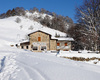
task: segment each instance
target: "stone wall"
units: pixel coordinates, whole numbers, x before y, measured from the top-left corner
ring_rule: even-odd
[[[50,40],[50,50],[57,50],[57,44],[56,40]]]
[[[62,50],[67,51],[71,50],[71,42],[67,41],[58,41],[56,42],[61,44],[58,46],[57,45],[57,50]],[[65,46],[65,43],[67,43],[67,46]]]
[[[42,32],[36,32],[30,35],[30,45],[37,46],[38,46],[38,50],[35,50],[40,52],[41,51],[41,47],[44,46],[46,46],[46,50],[50,50],[50,43],[49,45],[50,41],[50,35],[46,34]],[[38,37],[41,37],[41,41],[38,41]],[[33,45],[33,43],[34,43],[34,44]],[[44,43],[44,44],[43,45],[43,43]]]

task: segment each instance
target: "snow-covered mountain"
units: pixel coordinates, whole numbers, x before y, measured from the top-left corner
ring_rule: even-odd
[[[78,62],[69,60],[62,58],[57,57],[56,58],[55,53],[50,54],[52,53],[48,52],[48,54],[44,53],[34,53],[30,51],[26,50],[17,49],[16,47],[12,47],[9,45],[14,45],[20,41],[20,40],[25,39],[27,34],[36,30],[40,29],[46,31],[46,30],[54,36],[55,36],[56,32],[58,34],[60,34],[60,36],[66,36],[66,34],[61,32],[57,30],[52,29],[42,25],[39,23],[35,21],[29,19],[25,17],[20,16],[15,16],[13,17],[6,18],[4,19],[0,19],[0,55],[0,80],[99,80],[100,78],[100,66],[92,65],[81,62]],[[17,22],[16,19],[17,19],[20,18],[20,22]],[[28,14],[29,16],[29,13]]]

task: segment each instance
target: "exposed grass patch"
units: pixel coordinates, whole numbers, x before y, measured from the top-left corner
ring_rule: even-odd
[[[96,58],[96,57],[89,58],[77,57],[62,57],[65,58],[77,61],[85,61],[96,60],[100,61],[100,58]],[[96,64],[96,63],[95,62],[95,64]]]
[[[14,47],[14,45],[9,45],[12,47]]]

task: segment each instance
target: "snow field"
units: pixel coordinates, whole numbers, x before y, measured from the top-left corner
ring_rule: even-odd
[[[0,52],[0,65],[1,63],[0,68],[0,80],[12,80],[16,78],[16,73],[18,69],[16,68],[19,66],[16,65],[16,61],[14,60],[15,56],[15,54],[11,54],[11,52],[9,53],[5,52],[7,53],[3,52],[2,51],[2,55]]]
[[[85,63],[77,62],[69,60],[63,58],[59,58],[55,56],[49,55],[51,54],[37,53],[29,52],[25,51],[27,52],[22,52],[22,53],[18,55],[17,59],[18,63],[18,65],[23,66],[24,70],[26,70],[26,74],[27,73],[30,75],[26,78],[32,79],[34,80],[34,78],[40,80],[57,80],[55,79],[60,80],[71,80],[75,79],[80,80],[80,79],[85,80],[90,80],[88,79],[92,80],[99,79],[99,75],[97,78],[97,74],[98,76],[100,72],[99,69],[99,67],[94,65],[90,65]],[[23,55],[25,57],[20,57]],[[29,74],[31,73],[32,73],[35,75]],[[36,75],[34,74],[38,74],[39,75]],[[31,71],[34,70],[36,71]],[[93,78],[92,76],[93,74]],[[42,75],[42,79],[41,77]],[[40,78],[37,78],[38,77]]]
[[[60,52],[59,56],[63,56],[72,57],[77,57],[90,58],[95,57],[100,58],[100,54],[92,53],[88,53],[88,51],[83,51],[80,53],[77,52],[79,51],[60,51]]]
[[[0,33],[1,31],[0,38],[0,80],[100,80],[100,66],[91,64],[89,64],[81,62],[74,61],[67,59],[63,58],[59,58],[59,56],[81,56],[85,57],[89,56],[92,57],[92,55],[90,54],[79,54],[75,52],[63,52],[59,54],[61,55],[55,56],[55,53],[53,54],[49,52],[47,53],[38,53],[32,52],[28,50],[24,50],[15,48],[16,47],[12,47],[9,45],[14,45],[17,43],[19,43],[19,40],[24,39],[26,34],[27,34],[36,30],[39,29],[50,31],[52,35],[55,35],[56,32],[62,36],[65,34],[58,32],[60,31],[54,30],[52,31],[52,30],[41,25],[40,23],[26,19],[25,17],[14,16],[16,17],[12,17],[4,19],[0,19]],[[18,17],[22,20],[21,21],[20,23],[16,23],[15,21],[17,17]],[[32,31],[27,29],[32,25],[34,29]],[[21,29],[20,27],[22,24],[23,28]],[[96,57],[98,56],[94,54],[93,56],[97,56]],[[38,14],[37,15],[38,17]],[[55,31],[55,34],[54,32]]]
[[[60,51],[60,55],[59,53],[58,57],[67,57],[72,58],[73,57],[80,58],[81,57],[86,59],[89,58],[100,58],[100,54],[92,53],[87,53],[89,52],[85,50],[80,53],[77,52],[79,51]],[[96,59],[95,60],[83,61],[84,62],[91,64],[99,65],[100,67],[100,60]]]

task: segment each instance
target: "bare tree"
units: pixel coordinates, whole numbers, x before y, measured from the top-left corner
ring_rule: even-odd
[[[6,13],[6,17],[10,17],[11,15],[11,10],[8,10]]]
[[[33,30],[33,26],[32,25],[27,29],[29,30]]]
[[[34,11],[39,12],[38,8],[34,7],[33,10],[33,12],[36,12]]]
[[[0,15],[0,19],[2,19],[6,17],[6,13],[4,13]]]
[[[20,29],[24,28],[22,27],[24,26],[20,25]]]
[[[20,23],[21,21],[21,20],[18,16],[15,21],[15,22]]]
[[[100,0],[84,0],[84,1],[83,5],[80,6],[76,8],[76,16],[77,22],[81,24],[83,26],[88,30],[88,34],[91,34],[87,36],[89,37],[89,40],[91,43],[91,48],[92,46],[93,50],[97,50],[97,46],[98,42],[97,44],[99,35],[100,28],[99,30],[100,26]]]
[[[29,36],[26,34],[25,36],[25,40],[29,40]]]
[[[46,13],[46,10],[42,8],[40,9],[40,13]]]
[[[16,14],[16,15],[20,16],[21,15],[25,16],[25,9],[22,7],[17,7],[15,8]]]

